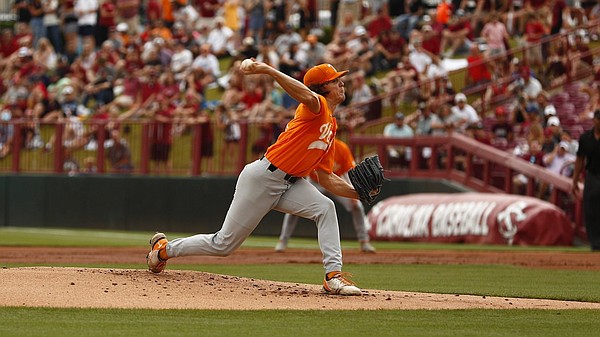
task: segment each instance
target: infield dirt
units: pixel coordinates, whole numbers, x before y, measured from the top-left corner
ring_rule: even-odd
[[[47,267],[1,268],[0,273],[4,288],[0,295],[0,306],[83,307],[107,308],[196,309],[315,309],[319,310],[362,309],[460,309],[479,308],[502,309],[524,308],[543,309],[600,309],[600,303],[445,294],[436,294],[363,289],[363,296],[349,297],[325,295],[319,285],[278,282],[214,274],[202,272],[177,270],[177,264],[240,264],[321,263],[320,251],[291,249],[285,253],[276,253],[271,250],[241,249],[228,258],[204,257],[188,257],[171,260],[166,271],[158,275],[139,269],[118,269]],[[419,264],[508,264],[539,268],[600,270],[600,255],[589,253],[536,252],[418,251],[380,251],[375,254],[363,254],[356,251],[344,251],[344,263]],[[140,248],[92,248],[0,247],[0,263],[54,264],[142,263],[146,252]]]

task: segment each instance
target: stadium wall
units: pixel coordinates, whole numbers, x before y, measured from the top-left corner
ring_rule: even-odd
[[[0,226],[64,228],[89,228],[119,230],[136,230],[209,233],[219,230],[233,196],[236,179],[232,177],[178,177],[106,176],[82,175],[75,176],[51,175],[0,175]],[[460,186],[444,180],[394,178],[386,183],[380,196],[380,200],[393,196],[428,192],[451,193],[467,191]],[[279,235],[283,216],[280,212],[271,211],[253,233],[259,235]],[[349,214],[338,206],[338,213],[342,237],[346,239],[356,238]],[[302,219],[296,229],[295,236],[316,236],[316,228],[307,220]]]

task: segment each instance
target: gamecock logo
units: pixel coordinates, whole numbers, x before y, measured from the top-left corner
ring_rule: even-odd
[[[514,237],[518,230],[517,223],[524,221],[527,217],[524,210],[528,204],[524,201],[517,201],[507,207],[497,215],[498,229],[503,238],[506,239],[509,245],[513,244]]]

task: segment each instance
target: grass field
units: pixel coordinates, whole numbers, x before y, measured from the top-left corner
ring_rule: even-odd
[[[83,309],[2,307],[2,294],[0,290],[0,336],[288,336],[327,336],[332,335],[355,336],[597,336],[600,329],[600,310],[379,310],[349,311],[340,306],[339,311],[252,310],[248,311]],[[556,299],[600,302],[600,271],[534,268],[497,264],[487,265],[393,264],[349,264],[345,269],[355,274],[354,280],[364,288],[437,293]],[[111,247],[144,246],[150,233],[60,229],[0,228],[2,246],[42,246],[51,243],[56,246],[100,246]],[[320,270],[313,265],[299,264],[252,265],[224,265],[177,265],[177,269],[187,269],[272,280],[314,284],[321,277]],[[582,253],[584,248],[478,246],[396,243],[376,243],[379,250],[418,250],[503,251],[534,252],[541,251]],[[265,237],[252,237],[244,244],[244,248],[274,247],[277,238]],[[316,240],[293,238],[290,247],[316,248]],[[130,268],[145,269],[145,264],[129,265],[86,265],[92,267]],[[0,268],[23,266],[27,264],[7,264],[0,255]],[[343,242],[343,247],[352,247],[355,242]],[[186,233],[174,233],[177,237]]]

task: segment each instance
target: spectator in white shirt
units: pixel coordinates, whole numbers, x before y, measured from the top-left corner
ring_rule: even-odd
[[[220,66],[218,58],[211,52],[211,47],[208,43],[200,46],[200,53],[194,60],[192,64],[192,68],[202,68],[208,76],[212,76],[212,80],[209,82],[213,82],[221,76]]]
[[[180,81],[184,79],[186,74],[186,70],[193,64],[194,58],[192,52],[188,49],[184,45],[183,41],[176,41],[175,46],[174,53],[171,58],[171,68],[177,80]]]
[[[76,1],[75,3],[74,10],[78,18],[78,35],[81,37],[93,36],[96,24],[97,24],[97,13],[99,5],[97,0],[86,0],[84,1]]]
[[[451,109],[454,114],[458,116],[465,121],[463,124],[463,131],[469,125],[478,123],[480,120],[480,118],[476,111],[472,106],[467,103],[466,95],[462,93],[458,93],[455,97],[455,104]]]
[[[553,151],[544,155],[543,162],[546,168],[550,171],[558,175],[571,176],[573,172],[569,169],[569,165],[573,164],[576,160],[576,156],[568,152],[570,144],[564,141],[562,141],[555,146]],[[538,197],[543,199],[546,197],[546,193],[550,190],[551,186],[544,182],[540,186],[539,195]]]
[[[273,43],[279,55],[282,55],[289,50],[290,45],[295,44],[300,45],[303,41],[302,36],[294,30],[290,24],[287,24],[284,32],[277,37]]]
[[[223,17],[215,17],[215,26],[211,30],[208,36],[207,41],[207,45],[212,46],[211,50],[214,55],[218,57],[223,57],[228,56],[233,49],[234,31],[230,28],[224,25],[224,21]]]

